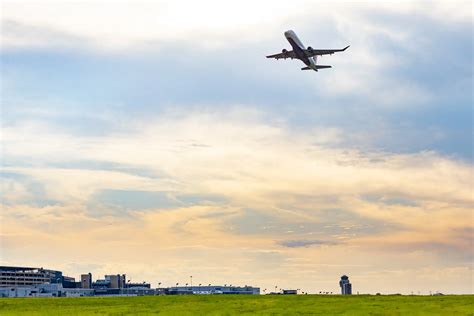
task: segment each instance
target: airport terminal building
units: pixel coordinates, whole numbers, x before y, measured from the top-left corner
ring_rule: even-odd
[[[47,297],[108,296],[171,295],[208,294],[260,294],[260,289],[255,287],[247,286],[191,286],[187,286],[152,289],[150,283],[133,283],[129,280],[126,280],[126,274],[113,274],[107,275],[102,279],[93,280],[92,273],[82,274],[79,281],[76,282],[74,278],[63,275],[61,271],[40,268],[24,267],[0,266],[0,297]]]
[[[94,294],[92,290],[78,288],[74,278],[66,276],[60,271],[41,268],[29,267],[0,266],[0,297],[50,297],[73,296],[88,296]]]
[[[260,288],[248,286],[242,286],[244,287],[236,286],[214,286],[210,285],[208,286],[182,286],[172,287],[165,289],[165,294],[172,295],[178,295],[199,294],[203,295],[208,294],[243,294],[252,295],[252,294],[256,295],[260,294]]]
[[[10,287],[27,286],[31,286],[48,283],[53,284],[61,284],[64,282],[68,284],[75,279],[63,276],[61,271],[52,270],[40,268],[24,267],[0,266],[0,287]]]

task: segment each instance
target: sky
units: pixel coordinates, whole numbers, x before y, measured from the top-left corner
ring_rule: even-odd
[[[324,291],[339,293],[339,276],[348,274],[355,293],[473,293],[473,59],[472,3],[468,1],[404,1],[398,2],[326,1],[85,1],[6,1],[1,3],[1,166],[0,261],[2,265],[38,266],[60,270],[74,278],[90,271],[95,279],[107,274],[125,273],[133,282],[149,281],[154,286],[193,283],[253,285],[262,289],[291,288],[313,293]],[[271,60],[264,57],[290,47],[282,32],[292,28],[305,45],[315,48],[340,48],[351,45],[347,51],[318,59],[318,63],[334,66],[317,72],[300,70],[304,65],[298,60]]]

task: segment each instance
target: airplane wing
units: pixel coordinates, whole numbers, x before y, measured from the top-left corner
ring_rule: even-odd
[[[267,56],[265,57],[270,58],[281,59],[292,58],[290,59],[296,58],[296,55],[293,50],[289,51],[284,51],[280,53]]]
[[[346,46],[345,48],[341,49],[308,49],[304,50],[305,53],[307,57],[317,56],[324,55],[330,55],[337,52],[341,52],[346,50],[346,49],[350,47],[351,46]]]

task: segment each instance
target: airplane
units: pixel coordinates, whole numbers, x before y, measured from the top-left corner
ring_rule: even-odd
[[[301,68],[301,70],[315,70],[316,72],[320,69],[330,68],[333,66],[325,65],[317,65],[317,56],[327,55],[331,55],[336,52],[341,52],[346,50],[349,46],[342,49],[314,49],[311,47],[306,48],[302,43],[297,36],[294,31],[290,30],[283,33],[293,49],[289,51],[284,48],[281,53],[266,56],[267,58],[284,59],[290,58],[293,59],[298,59],[305,63],[306,67]]]

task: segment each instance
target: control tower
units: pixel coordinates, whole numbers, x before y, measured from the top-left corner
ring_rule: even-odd
[[[341,279],[339,283],[341,288],[341,294],[344,295],[348,295],[352,294],[352,287],[350,282],[348,276],[344,275],[340,277],[342,278]]]

